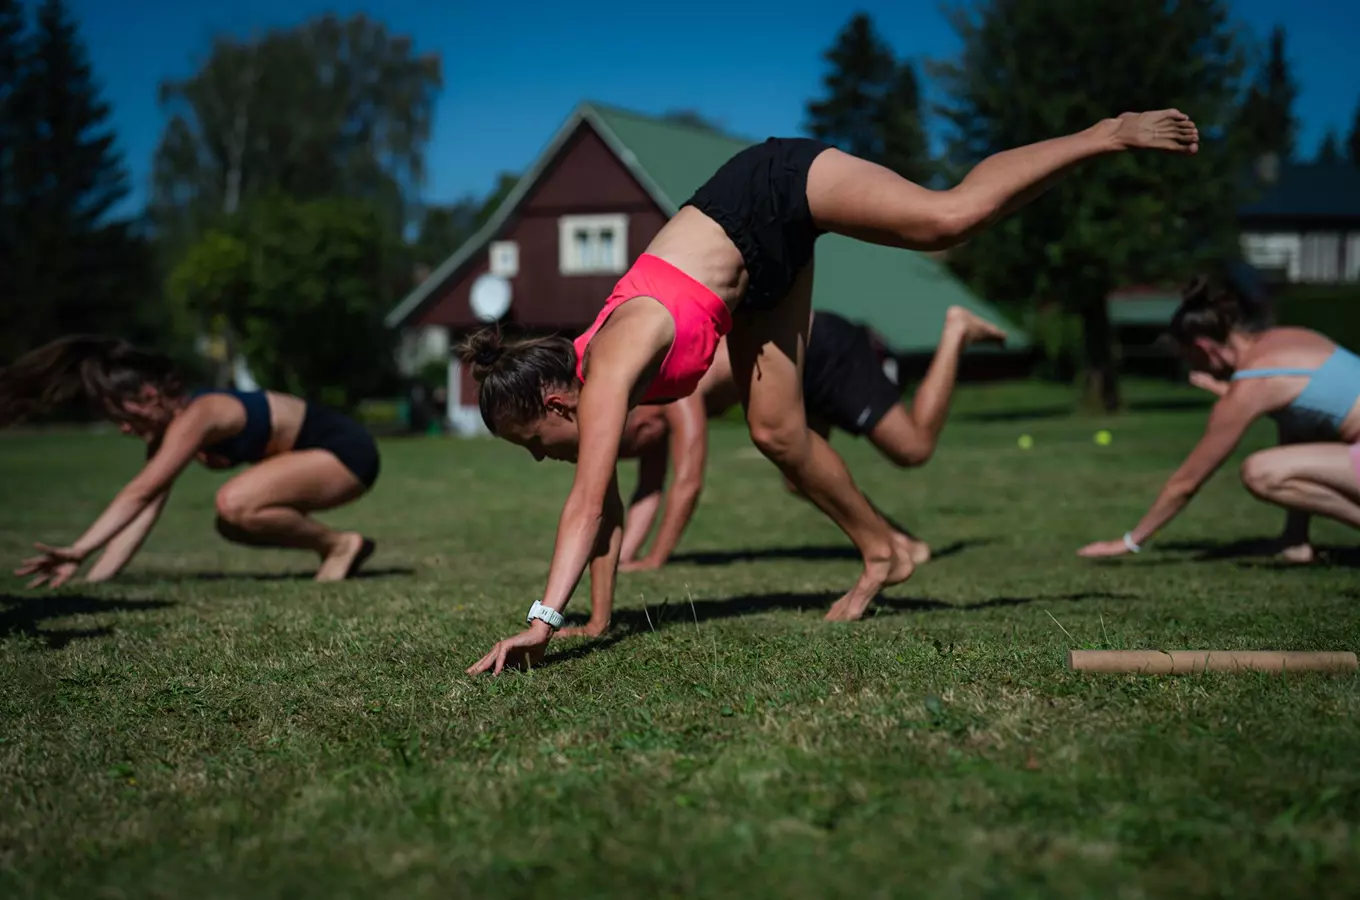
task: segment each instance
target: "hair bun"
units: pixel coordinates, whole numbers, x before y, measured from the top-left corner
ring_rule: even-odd
[[[477,365],[488,368],[495,365],[504,352],[502,347],[496,346],[488,346],[477,349],[473,356],[473,360]]]

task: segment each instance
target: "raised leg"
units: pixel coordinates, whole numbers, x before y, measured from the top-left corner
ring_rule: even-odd
[[[864,558],[864,572],[854,587],[834,604],[826,618],[841,620],[859,619],[882,588],[905,581],[914,570],[906,540],[892,531],[855,486],[843,461],[823,438],[810,430],[804,412],[801,372],[810,323],[812,268],[810,264],[799,276],[788,298],[774,310],[739,313],[728,341],[734,376],[755,445],[775,464],[799,492],[829,516],[855,544]]]
[[[896,465],[906,467],[922,466],[932,457],[945,424],[956,381],[960,356],[964,349],[975,342],[988,341],[1003,342],[1006,336],[1004,332],[962,307],[955,306],[948,310],[941,339],[926,375],[916,390],[910,412],[899,402],[867,434],[871,443]]]
[[[941,192],[923,188],[883,167],[832,149],[820,154],[813,163],[808,176],[807,195],[813,218],[820,228],[872,243],[918,250],[940,250],[958,244],[1001,217],[1014,212],[1038,196],[1080,162],[1104,154],[1131,149],[1151,149],[1184,154],[1196,153],[1200,136],[1192,120],[1175,109],[1127,114],[1103,121],[1081,132],[1006,151],[983,160],[955,187]]]
[[[230,541],[249,545],[313,550],[323,559],[316,577],[318,581],[338,581],[350,576],[372,551],[373,544],[357,532],[338,532],[310,517],[308,513],[337,507],[354,500],[367,491],[364,485],[329,452],[317,449],[282,454],[265,460],[227,482],[216,494],[217,531]]]

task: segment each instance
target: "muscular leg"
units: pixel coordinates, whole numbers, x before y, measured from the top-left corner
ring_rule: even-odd
[[[1177,110],[1123,114],[1101,122],[1084,131],[999,153],[979,163],[956,187],[939,192],[923,188],[883,167],[832,149],[818,155],[809,172],[807,193],[812,215],[819,228],[872,243],[918,250],[939,250],[958,244],[1000,218],[1030,202],[1080,162],[1103,154],[1137,148],[1189,154],[1198,150],[1198,133],[1193,121]]]
[[[899,402],[868,432],[869,441],[894,464],[904,467],[921,466],[932,457],[945,423],[956,381],[960,355],[967,346],[980,341],[1004,341],[1005,333],[962,307],[955,306],[948,310],[941,339],[926,375],[916,391],[910,412]]]
[[[1360,529],[1360,484],[1351,455],[1351,448],[1341,443],[1314,443],[1278,447],[1253,454],[1242,464],[1241,475],[1244,485],[1259,498],[1295,511],[1324,515]]]
[[[854,587],[834,604],[827,619],[859,619],[881,588],[907,580],[913,569],[908,547],[879,516],[853,482],[842,460],[822,437],[809,430],[804,411],[801,371],[808,333],[811,303],[812,268],[810,264],[798,277],[788,298],[774,310],[739,313],[728,340],[734,375],[754,443],[808,499],[829,516],[849,536],[864,557],[864,572]]]
[[[330,453],[319,449],[282,454],[265,460],[227,482],[216,494],[217,530],[229,540],[247,545],[307,549],[317,552],[323,558],[317,581],[334,581],[346,578],[370,551],[372,545],[356,532],[336,532],[306,514],[310,512],[330,509],[355,500],[367,490],[364,485]]]

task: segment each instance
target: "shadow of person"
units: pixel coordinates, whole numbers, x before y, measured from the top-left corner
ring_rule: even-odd
[[[39,627],[41,622],[74,616],[115,612],[147,611],[176,605],[174,601],[108,598],[79,594],[22,595],[3,593],[0,597],[0,641],[15,634],[42,639],[49,649],[61,649],[75,640],[107,636],[113,632],[112,626],[78,629],[51,629]]]

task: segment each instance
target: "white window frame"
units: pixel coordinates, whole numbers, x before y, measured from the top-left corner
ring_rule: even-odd
[[[490,273],[504,278],[515,278],[519,272],[519,248],[517,243],[513,241],[495,241],[490,244],[489,251],[489,265]]]
[[[628,252],[628,214],[594,214],[590,215],[567,215],[559,218],[559,270],[562,275],[622,274],[627,268]],[[578,258],[575,252],[575,236],[583,230],[596,238],[602,233],[609,232],[613,233],[613,242],[609,258],[583,261]]]

